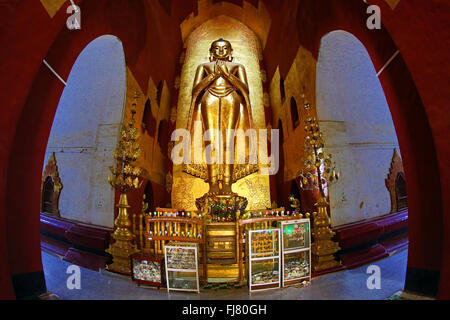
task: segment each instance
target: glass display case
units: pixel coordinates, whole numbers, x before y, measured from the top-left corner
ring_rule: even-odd
[[[248,257],[249,261],[249,292],[278,288],[280,287],[280,279],[281,267],[280,254],[281,250],[280,233],[280,229],[268,229],[264,230],[249,230],[249,253]]]
[[[165,284],[164,271],[164,256],[160,255],[149,255],[138,253],[131,257],[132,280],[140,284],[150,285],[160,287]]]
[[[168,291],[174,290],[175,291],[188,291],[199,292],[198,256],[198,243],[176,242],[169,242],[165,247],[165,266]]]
[[[285,221],[281,222],[282,238],[282,265],[283,263],[282,287],[297,284],[303,281],[311,281],[311,270],[310,265],[311,261],[310,238],[310,219],[300,219],[298,220]]]

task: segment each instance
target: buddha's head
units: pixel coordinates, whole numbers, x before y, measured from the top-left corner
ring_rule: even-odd
[[[210,61],[221,60],[233,61],[232,52],[233,50],[230,42],[221,38],[220,39],[213,41],[210,48]]]

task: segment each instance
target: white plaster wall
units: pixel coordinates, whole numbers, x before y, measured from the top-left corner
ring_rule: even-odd
[[[116,146],[118,139],[120,124],[123,117],[126,86],[126,74],[124,54],[121,41],[114,36],[106,35],[94,40],[82,51],[73,66],[60,99],[49,138],[45,157],[44,168],[52,152],[54,151],[63,187],[60,197],[59,204],[61,217],[90,224],[113,228],[114,214],[114,192],[107,180],[109,169],[114,163],[112,151]]]
[[[324,135],[326,150],[332,153],[342,176],[338,183],[330,186],[329,191],[332,225],[336,226],[376,217],[390,212],[390,198],[384,182],[389,170],[394,148],[398,149],[398,143],[390,111],[383,91],[372,62],[364,46],[356,37],[344,31],[335,31],[323,37],[321,44],[317,68],[317,113],[321,129]]]

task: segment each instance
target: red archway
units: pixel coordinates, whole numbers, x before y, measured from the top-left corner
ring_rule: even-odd
[[[445,28],[445,23],[450,7],[442,1],[429,1],[425,4],[416,0],[410,1],[400,1],[394,11],[382,0],[368,2],[381,6],[382,12],[383,30],[369,30],[366,25],[367,17],[367,5],[360,1],[327,1],[326,5],[319,1],[307,0],[292,4],[284,3],[278,15],[274,16],[270,37],[277,38],[275,42],[268,42],[265,52],[269,79],[274,72],[278,61],[281,77],[286,75],[299,45],[303,46],[317,57],[321,38],[329,32],[340,29],[353,34],[364,44],[377,70],[381,69],[397,50],[401,50],[399,54],[379,77],[390,108],[402,153],[410,199],[409,206],[409,232],[410,240],[406,289],[421,291],[421,287],[433,287],[426,289],[427,293],[436,293],[439,284],[439,298],[450,297],[450,254],[448,249],[449,239],[444,230],[450,229],[450,204],[448,199],[440,195],[449,193],[450,169],[447,164],[449,157],[448,120],[439,116],[439,110],[445,109],[449,94],[449,89],[440,87],[437,83],[448,83],[448,73],[449,65],[444,53],[448,50],[441,38],[448,34],[449,30]],[[297,10],[297,15],[288,20],[283,12],[283,10]],[[286,29],[297,34],[299,38],[292,40]],[[421,56],[423,52],[431,52],[425,61]],[[436,87],[443,91],[436,94]],[[433,33],[433,39],[427,36]]]

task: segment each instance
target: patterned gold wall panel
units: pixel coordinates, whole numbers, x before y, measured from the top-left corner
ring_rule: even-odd
[[[40,0],[41,3],[46,10],[50,17],[53,18],[54,16],[59,10],[66,0]]]
[[[245,66],[247,73],[250,91],[250,100],[255,128],[265,128],[265,121],[262,84],[259,63],[261,56],[261,44],[254,32],[235,19],[225,16],[219,17],[209,20],[193,31],[185,42],[186,54],[181,74],[176,127],[181,128],[186,128],[191,98],[191,92],[196,68],[199,64],[208,62],[210,43],[221,37],[230,41],[233,47],[234,61]],[[208,186],[203,180],[189,176],[181,171],[181,166],[174,166],[173,172],[172,207],[188,210],[196,210],[195,199],[200,197],[208,191]],[[260,191],[259,195],[248,198],[248,209],[257,209],[270,207],[269,177],[254,174],[242,180],[248,179],[248,183],[243,182],[233,185],[233,191],[243,196],[249,194],[248,186],[252,185],[253,189]]]
[[[149,98],[152,106],[151,110],[153,115],[158,121],[163,118],[163,114],[168,112],[161,112],[161,110],[165,111],[168,107],[169,103],[169,98],[168,89],[164,87],[161,102],[161,108],[158,108],[155,100],[156,98],[156,87],[150,77],[148,86],[147,93],[143,92],[129,68],[127,68],[127,78],[126,107],[124,119],[129,119],[131,115],[130,110],[136,90],[139,94],[136,110],[135,119],[136,120],[135,127],[138,128],[140,135],[139,141],[141,148],[141,157],[138,158],[136,165],[144,169],[144,177],[156,183],[164,185],[166,176],[165,169],[166,158],[161,153],[161,151],[154,137],[152,137],[147,134],[143,134],[141,128],[144,109],[147,98]]]
[[[271,22],[270,14],[261,0],[256,8],[246,1],[243,1],[243,7],[227,2],[214,3],[214,5],[211,0],[199,0],[197,4],[198,6],[198,14],[196,15],[192,14],[182,22],[180,26],[183,41],[184,43],[192,31],[198,27],[204,22],[220,15],[225,15],[237,19],[243,23],[257,35],[264,49],[270,28]]]
[[[284,179],[287,181],[295,178],[302,167],[304,132],[304,120],[307,116],[303,106],[306,101],[311,103],[310,115],[316,116],[315,102],[316,98],[315,92],[316,66],[317,62],[310,52],[302,47],[300,47],[288,73],[284,80],[286,100],[282,104],[280,90],[280,76],[278,68],[271,79],[270,90],[271,106],[273,110],[273,126],[278,128],[278,120],[282,120],[284,139],[284,154],[285,158]],[[295,98],[297,104],[300,121],[300,123],[294,131],[293,127],[290,106],[291,97]]]

